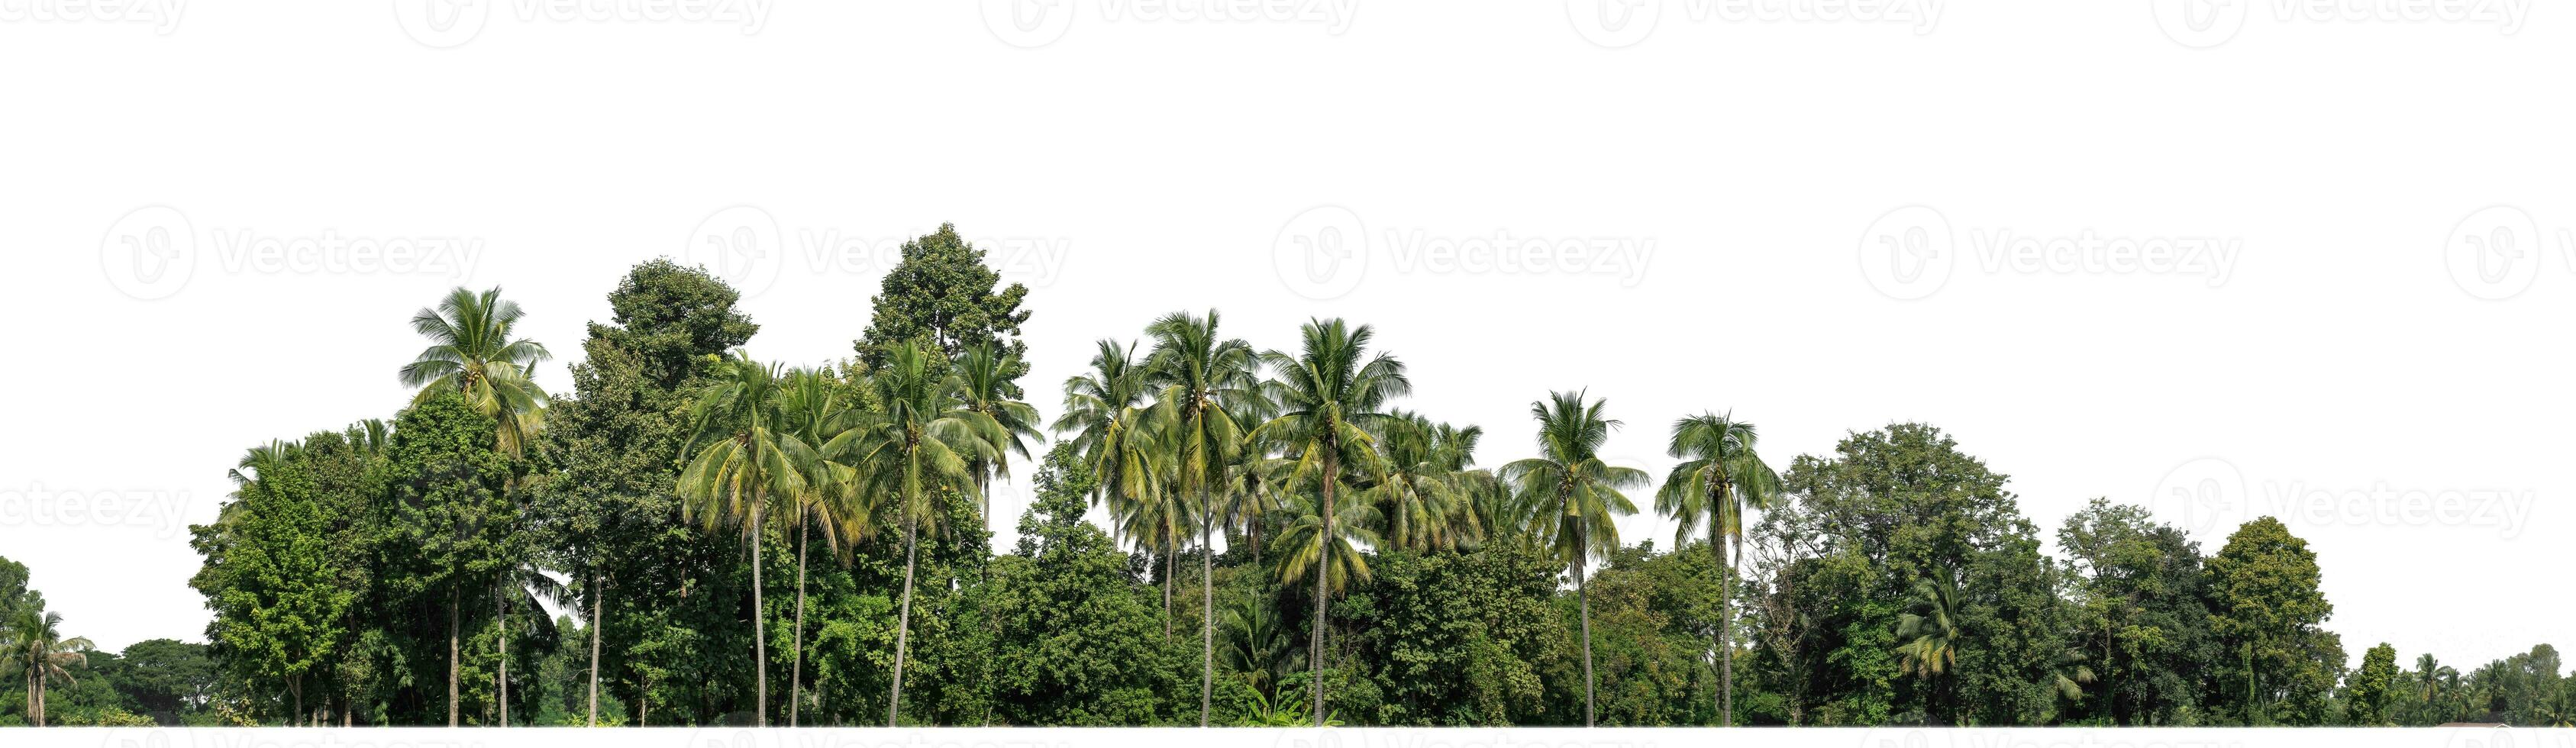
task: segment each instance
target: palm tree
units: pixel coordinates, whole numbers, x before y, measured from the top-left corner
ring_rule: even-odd
[[[1936,568],[1930,577],[1915,582],[1915,602],[1922,612],[1902,614],[1897,631],[1900,671],[1928,681],[1937,697],[1941,681],[1957,663],[1958,647],[1964,636],[1956,617],[1958,599],[1955,577],[1947,568]],[[1927,707],[1933,699],[1927,696]]]
[[[551,358],[545,346],[532,340],[509,337],[524,313],[516,303],[499,298],[499,287],[476,293],[461,287],[451,291],[435,310],[424,307],[415,314],[411,326],[433,343],[399,371],[400,381],[406,386],[422,388],[413,401],[416,406],[447,390],[461,393],[468,405],[496,422],[498,448],[517,456],[541,428],[548,395],[529,377],[534,366]]]
[[[1212,703],[1214,658],[1213,537],[1218,502],[1213,495],[1228,489],[1228,467],[1246,429],[1235,421],[1229,406],[1258,398],[1257,357],[1250,345],[1241,339],[1219,339],[1219,314],[1211,309],[1203,318],[1176,311],[1154,322],[1147,331],[1156,342],[1147,364],[1149,381],[1163,389],[1153,413],[1165,434],[1174,475],[1173,493],[1196,509],[1202,554],[1203,622],[1202,703],[1200,726],[1207,727]]]
[[[1135,496],[1137,487],[1151,482],[1151,471],[1144,465],[1152,450],[1141,423],[1148,385],[1145,368],[1134,361],[1134,344],[1122,345],[1111,339],[1098,340],[1091,372],[1071,377],[1065,382],[1064,412],[1050,427],[1060,434],[1071,433],[1070,442],[1091,470],[1098,492],[1094,501],[1119,501]]]
[[[6,628],[7,633],[5,661],[12,662],[26,675],[27,714],[32,725],[42,727],[46,725],[45,692],[49,681],[60,680],[67,684],[75,683],[66,665],[86,665],[86,652],[96,647],[87,637],[62,637],[59,631],[61,613],[24,610]]]
[[[1418,414],[1399,411],[1391,415],[1381,443],[1383,474],[1361,493],[1364,501],[1377,505],[1386,522],[1382,532],[1396,546],[1420,552],[1452,549],[1475,543],[1480,533],[1465,477],[1461,475],[1465,462],[1456,443],[1463,438],[1469,451],[1482,431],[1472,426],[1462,431],[1444,424],[1434,424]]]
[[[1227,648],[1222,652],[1229,667],[1243,676],[1249,685],[1265,699],[1276,698],[1278,684],[1301,667],[1301,656],[1279,616],[1257,596],[1248,595],[1235,601],[1224,613]]]
[[[720,362],[690,413],[697,426],[681,453],[696,455],[680,474],[677,487],[683,499],[684,518],[701,517],[711,531],[727,522],[741,527],[751,560],[756,679],[755,722],[766,727],[767,710],[766,648],[762,573],[763,559],[759,549],[765,518],[774,504],[807,491],[805,465],[816,459],[811,447],[785,429],[781,377],[777,365],[764,365],[741,352]]]
[[[1301,328],[1302,349],[1296,357],[1277,350],[1266,351],[1261,358],[1277,377],[1262,384],[1263,394],[1279,407],[1279,415],[1258,429],[1291,447],[1296,457],[1292,473],[1319,486],[1319,507],[1306,517],[1320,523],[1313,544],[1319,551],[1328,539],[1339,537],[1335,496],[1346,462],[1366,465],[1375,461],[1373,438],[1367,430],[1380,424],[1386,402],[1411,391],[1403,363],[1386,353],[1367,354],[1374,330],[1365,324],[1353,329],[1339,319],[1311,321]],[[1311,626],[1309,664],[1314,669],[1313,714],[1319,727],[1326,719],[1321,672],[1329,563],[1315,563],[1315,612]]]
[[[1008,477],[1010,470],[1008,455],[1015,453],[1025,458],[1030,456],[1028,439],[1043,440],[1038,432],[1039,414],[1033,406],[1017,400],[1021,392],[1008,373],[1024,369],[1018,355],[998,351],[993,345],[980,343],[967,347],[958,360],[957,371],[962,387],[961,395],[968,409],[992,418],[1005,436],[1002,450],[991,460],[978,458],[973,465],[981,513],[987,523],[991,523],[990,482],[994,477]]]
[[[1732,419],[1731,413],[1723,415],[1708,413],[1678,419],[1672,426],[1668,454],[1683,461],[1673,467],[1657,496],[1656,509],[1679,520],[1674,546],[1682,547],[1695,528],[1705,524],[1709,548],[1722,575],[1719,581],[1715,647],[1720,665],[1719,713],[1722,726],[1731,726],[1732,646],[1733,620],[1731,600],[1736,574],[1734,545],[1742,543],[1745,509],[1769,510],[1781,496],[1779,477],[1756,453],[1757,429],[1753,424]]]
[[[867,534],[874,529],[862,504],[852,495],[856,476],[848,467],[822,457],[817,453],[806,453],[795,466],[803,475],[802,489],[789,497],[795,513],[797,540],[797,589],[791,645],[793,653],[790,682],[789,727],[800,724],[802,693],[801,689],[809,543],[815,526],[821,527],[827,549],[839,553],[846,536]],[[827,444],[845,408],[839,395],[840,382],[827,370],[799,369],[789,371],[780,389],[781,428],[805,446]]]
[[[551,630],[551,621],[544,617],[540,601],[560,606],[567,595],[565,588],[534,565],[514,564],[503,569],[495,592],[499,626],[498,633],[499,663],[495,678],[500,727],[506,728],[510,725],[509,649],[513,611],[515,607],[538,614],[532,617],[532,625],[542,627],[541,631]]]
[[[1650,479],[1642,470],[1609,465],[1597,454],[1611,432],[1623,423],[1602,417],[1606,398],[1585,403],[1585,392],[1553,392],[1549,400],[1533,401],[1530,413],[1541,424],[1537,438],[1541,456],[1516,461],[1503,467],[1503,476],[1518,485],[1520,491],[1543,498],[1556,517],[1553,547],[1568,565],[1576,581],[1583,640],[1587,727],[1594,725],[1594,683],[1585,568],[1592,557],[1605,556],[1619,546],[1614,516],[1634,514],[1636,509],[1622,490],[1646,486]]]
[[[887,726],[898,725],[919,537],[923,530],[937,531],[941,518],[939,498],[942,492],[973,490],[975,459],[997,459],[1009,437],[991,416],[971,410],[958,394],[964,388],[947,364],[916,344],[900,344],[889,351],[885,366],[869,379],[879,411],[847,411],[843,428],[823,449],[823,453],[855,470],[859,492],[872,506],[889,507],[898,514],[905,533],[906,564]]]

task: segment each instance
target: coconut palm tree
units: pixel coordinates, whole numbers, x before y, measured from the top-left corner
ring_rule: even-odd
[[[1123,346],[1113,339],[1100,340],[1089,372],[1068,378],[1065,384],[1064,412],[1050,427],[1059,434],[1071,434],[1069,441],[1091,470],[1097,489],[1094,502],[1123,500],[1136,495],[1137,488],[1151,483],[1151,471],[1144,465],[1152,450],[1141,423],[1149,384],[1144,366],[1135,361],[1134,343]]]
[[[540,602],[560,606],[568,594],[563,585],[545,574],[536,565],[520,563],[507,566],[501,571],[495,593],[497,611],[499,663],[495,677],[499,727],[510,726],[509,653],[514,610],[530,612],[528,624],[542,632],[551,631],[552,621],[544,616]]]
[[[1935,568],[1929,577],[1915,580],[1914,601],[1920,612],[1909,612],[1900,617],[1897,632],[1900,672],[1924,679],[1937,695],[1944,678],[1956,665],[1959,645],[1964,636],[1956,617],[1958,597],[1955,576],[1947,568]]]
[[[1232,406],[1258,398],[1257,355],[1245,340],[1219,338],[1220,315],[1212,309],[1200,318],[1176,311],[1156,321],[1147,330],[1155,343],[1147,362],[1148,381],[1162,390],[1152,414],[1163,433],[1173,474],[1172,494],[1195,509],[1202,558],[1203,614],[1202,706],[1199,726],[1206,727],[1212,703],[1214,658],[1213,535],[1219,502],[1214,496],[1229,489],[1228,469],[1248,427],[1235,421]]]
[[[461,393],[469,406],[495,421],[498,448],[513,455],[519,455],[541,428],[548,395],[530,378],[533,367],[552,357],[542,343],[510,336],[524,313],[516,303],[499,298],[499,287],[477,293],[461,287],[453,290],[435,309],[421,308],[411,321],[414,330],[431,340],[431,345],[398,372],[404,386],[422,388],[413,401],[416,406],[447,390]]]
[[[66,666],[86,664],[86,653],[96,647],[87,637],[63,637],[58,629],[63,617],[60,613],[23,610],[6,628],[7,638],[0,643],[7,646],[4,662],[12,663],[25,674],[27,694],[27,714],[30,724],[41,728],[46,725],[46,690],[49,683],[57,679],[70,686],[75,682]]]
[[[1523,493],[1540,497],[1555,516],[1554,548],[1576,580],[1583,641],[1587,727],[1594,725],[1594,683],[1585,567],[1594,556],[1605,556],[1620,546],[1613,518],[1636,513],[1635,507],[1622,491],[1647,485],[1650,479],[1642,470],[1610,465],[1599,457],[1599,450],[1621,421],[1602,418],[1607,399],[1586,400],[1585,392],[1554,392],[1548,400],[1533,401],[1530,413],[1541,424],[1537,439],[1541,456],[1505,464],[1501,475]]]
[[[1276,698],[1278,683],[1302,667],[1302,653],[1296,648],[1289,632],[1277,613],[1258,596],[1248,594],[1230,604],[1224,614],[1227,647],[1221,653],[1230,669],[1242,675],[1248,684],[1265,699]]]
[[[1009,437],[991,416],[971,410],[959,394],[964,388],[947,363],[914,343],[892,347],[885,363],[869,380],[878,409],[847,411],[838,433],[821,453],[853,469],[859,495],[872,506],[894,512],[903,527],[906,559],[903,591],[899,609],[897,647],[889,700],[888,727],[898,725],[920,533],[940,529],[942,492],[967,492],[975,487],[974,461],[997,459]]]
[[[1318,554],[1328,540],[1343,536],[1336,524],[1341,509],[1334,500],[1345,466],[1370,466],[1376,461],[1370,429],[1382,424],[1386,402],[1411,391],[1403,363],[1384,352],[1370,356],[1366,350],[1375,333],[1367,324],[1352,328],[1341,319],[1311,321],[1301,328],[1302,350],[1295,356],[1276,350],[1264,352],[1262,360],[1275,376],[1262,384],[1263,395],[1277,405],[1278,415],[1258,430],[1287,446],[1296,457],[1290,474],[1318,487],[1317,507],[1305,516],[1320,525],[1310,531]],[[1315,563],[1315,611],[1310,639],[1309,666],[1314,669],[1313,714],[1319,727],[1328,717],[1323,705],[1322,650],[1330,563]],[[1299,547],[1283,538],[1286,548]]]
[[[1040,416],[1034,407],[1018,400],[1021,390],[1009,373],[1025,369],[1018,355],[1000,351],[992,345],[979,343],[966,348],[957,361],[957,373],[962,386],[961,395],[968,409],[992,418],[1005,436],[1002,450],[992,459],[978,458],[971,467],[977,476],[976,486],[981,514],[987,524],[991,523],[990,482],[994,477],[1010,477],[1009,454],[1030,457],[1029,440],[1044,440],[1038,432]]]
[[[820,528],[828,551],[842,553],[847,539],[872,533],[874,526],[854,491],[855,473],[848,467],[809,451],[795,466],[803,475],[802,488],[788,498],[795,515],[797,555],[797,592],[791,637],[792,656],[788,726],[800,725],[809,544],[815,529]],[[780,428],[805,446],[822,445],[829,441],[846,408],[840,393],[842,384],[830,371],[818,369],[789,370],[780,389]]]
[[[1376,505],[1387,523],[1380,531],[1395,546],[1419,552],[1454,549],[1476,544],[1480,531],[1457,442],[1463,438],[1469,451],[1481,431],[1472,426],[1462,431],[1409,412],[1397,411],[1390,418],[1381,443],[1383,474],[1361,493],[1362,500]]]
[[[677,485],[685,518],[699,518],[712,530],[727,523],[740,527],[751,558],[756,681],[755,722],[767,726],[766,646],[761,555],[758,548],[767,515],[779,504],[808,490],[804,466],[817,458],[812,448],[785,428],[780,367],[753,361],[746,352],[739,352],[720,362],[690,413],[696,429],[681,454],[695,456],[680,473]]]
[[[1720,667],[1718,711],[1722,726],[1732,726],[1732,636],[1734,624],[1731,595],[1736,576],[1736,546],[1742,542],[1745,509],[1769,510],[1781,497],[1780,478],[1757,454],[1758,430],[1753,424],[1733,419],[1730,413],[1723,415],[1708,413],[1678,419],[1672,426],[1668,454],[1683,461],[1674,466],[1656,497],[1656,509],[1679,520],[1674,547],[1683,547],[1694,530],[1705,526],[1709,548],[1722,575],[1718,585],[1718,614],[1714,645]]]

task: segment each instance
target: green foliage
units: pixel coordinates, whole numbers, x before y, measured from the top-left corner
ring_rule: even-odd
[[[1029,291],[1019,283],[999,287],[999,273],[985,264],[986,251],[974,248],[959,236],[952,224],[943,223],[937,231],[903,243],[900,261],[884,276],[865,335],[855,343],[855,350],[868,369],[884,368],[894,351],[906,344],[929,346],[943,358],[956,358],[971,346],[990,345],[1016,359],[1025,355],[1026,345],[1017,338],[1031,312],[1019,308]],[[1026,371],[1024,363],[1005,371],[1003,380],[1015,380]]]

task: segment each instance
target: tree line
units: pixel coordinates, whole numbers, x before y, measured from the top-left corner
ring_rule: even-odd
[[[1609,462],[1601,450],[1625,425],[1607,399],[1579,389],[1546,393],[1528,406],[1539,436],[1515,460],[1480,462],[1481,430],[1404,409],[1409,372],[1364,323],[1314,319],[1278,349],[1230,336],[1218,311],[1178,312],[1147,322],[1132,340],[1101,339],[1047,421],[1024,392],[1026,297],[946,226],[905,245],[845,359],[793,369],[741,352],[758,329],[731,288],[702,269],[659,260],[632,267],[609,295],[611,319],[589,325],[566,397],[545,392],[531,376],[553,353],[515,333],[524,311],[495,290],[457,290],[410,321],[427,348],[394,372],[418,394],[393,415],[247,449],[218,520],[191,530],[203,564],[191,582],[214,614],[201,646],[155,639],[112,656],[62,632],[18,571],[1,638],[25,695],[24,724],[123,718],[206,724],[1573,725],[2421,725],[2463,720],[2566,725],[2576,686],[2549,644],[2463,673],[2424,653],[2408,668],[2382,643],[2349,669],[2312,550],[2274,518],[2246,522],[2214,554],[2139,507],[2097,499],[2053,531],[2066,558],[2052,558],[2000,474],[1933,425],[1894,423],[1773,467],[1753,424],[1713,407],[1659,429],[1676,466],[1660,477]],[[992,489],[1005,476],[1036,488],[1013,548],[993,549]],[[1670,546],[1620,536],[1615,521],[1645,506],[1679,522]]]

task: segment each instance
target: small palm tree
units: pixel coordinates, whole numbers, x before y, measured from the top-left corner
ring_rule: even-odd
[[[1956,665],[1959,645],[1964,635],[1956,617],[1958,597],[1955,577],[1949,570],[1936,568],[1929,578],[1915,580],[1914,597],[1920,611],[1903,614],[1899,619],[1896,654],[1900,657],[1900,671],[1926,681],[1937,695],[1945,678]]]
[[[423,308],[411,319],[414,330],[431,340],[431,345],[398,372],[404,386],[421,387],[413,405],[423,404],[440,392],[460,392],[469,406],[495,421],[498,447],[517,456],[541,428],[548,395],[530,379],[532,368],[552,356],[543,345],[532,340],[510,337],[525,312],[514,302],[500,299],[498,287],[477,293],[461,287],[453,290],[435,309]]]
[[[1576,580],[1583,641],[1587,728],[1595,723],[1593,662],[1585,568],[1592,558],[1605,556],[1619,546],[1614,517],[1635,514],[1636,508],[1622,491],[1647,485],[1651,479],[1641,470],[1610,465],[1600,458],[1599,449],[1622,422],[1602,417],[1607,399],[1586,400],[1585,392],[1554,392],[1548,400],[1532,402],[1531,414],[1540,424],[1538,439],[1541,456],[1517,461],[1504,466],[1502,475],[1526,494],[1538,496],[1555,509],[1555,549]]]
[[[1271,607],[1258,597],[1249,595],[1235,601],[1224,613],[1226,646],[1222,651],[1224,662],[1234,671],[1241,674],[1250,686],[1265,699],[1276,698],[1280,682],[1302,667],[1302,654],[1295,646],[1285,625]]]
[[[1470,439],[1482,433],[1473,427],[1461,432],[1413,413],[1393,413],[1381,443],[1383,474],[1362,492],[1362,500],[1377,505],[1387,524],[1382,533],[1396,546],[1420,552],[1455,549],[1463,545],[1473,545],[1480,533],[1454,442],[1464,434]]]
[[[1404,365],[1388,353],[1367,354],[1374,330],[1365,324],[1354,328],[1336,319],[1311,321],[1301,329],[1302,349],[1296,356],[1272,349],[1261,356],[1276,377],[1262,384],[1264,395],[1276,405],[1280,414],[1257,429],[1261,435],[1287,445],[1296,457],[1290,474],[1319,487],[1315,509],[1299,522],[1311,520],[1320,525],[1308,531],[1318,555],[1328,539],[1343,537],[1336,525],[1341,511],[1334,498],[1346,465],[1368,466],[1376,461],[1370,429],[1381,424],[1386,401],[1411,392]],[[1330,563],[1315,563],[1315,610],[1310,641],[1309,666],[1315,669],[1312,713],[1319,727],[1326,720],[1321,673]],[[1300,548],[1283,536],[1287,548]]]
[[[685,518],[703,518],[710,531],[727,523],[740,527],[750,549],[755,623],[756,723],[767,726],[766,648],[761,555],[758,550],[766,518],[777,505],[808,490],[804,465],[818,459],[811,448],[786,428],[779,366],[754,361],[743,351],[720,362],[690,414],[697,427],[681,454],[695,454],[678,478]]]
[[[1119,501],[1136,495],[1138,487],[1150,483],[1151,471],[1144,465],[1152,450],[1141,423],[1148,385],[1145,368],[1135,361],[1134,345],[1106,339],[1098,341],[1090,372],[1070,377],[1065,383],[1064,412],[1050,427],[1060,434],[1071,434],[1068,440],[1090,469],[1098,489],[1094,501]]]
[[[1733,620],[1731,598],[1736,575],[1734,546],[1742,542],[1745,509],[1768,510],[1781,496],[1779,476],[1756,454],[1757,428],[1727,415],[1705,413],[1677,420],[1672,427],[1668,454],[1683,461],[1675,465],[1657,496],[1657,510],[1678,519],[1675,539],[1676,548],[1681,547],[1696,528],[1706,526],[1709,548],[1723,574],[1718,585],[1719,610],[1714,644],[1721,669],[1719,711],[1721,725],[1731,726],[1732,646]]]
[[[0,660],[14,664],[26,676],[27,714],[31,724],[38,727],[46,726],[46,689],[50,683],[58,680],[67,685],[75,685],[67,665],[86,665],[86,653],[96,647],[87,637],[63,637],[58,629],[63,617],[60,613],[25,610],[6,627],[6,658]]]
[[[997,460],[1009,437],[991,416],[971,410],[959,394],[964,388],[947,363],[915,344],[900,344],[888,351],[886,364],[869,378],[879,410],[849,410],[835,437],[824,446],[821,453],[853,469],[859,494],[870,505],[894,512],[903,527],[905,536],[905,580],[899,609],[897,646],[889,700],[888,727],[898,725],[919,541],[922,531],[938,532],[942,516],[938,499],[945,493],[972,491],[976,478],[972,466],[977,459]]]
[[[999,351],[991,344],[975,344],[965,349],[956,363],[965,408],[991,417],[1005,436],[1001,450],[991,459],[978,458],[971,467],[977,477],[976,486],[981,514],[987,524],[991,523],[990,484],[993,478],[1010,476],[1009,454],[1030,457],[1029,440],[1042,440],[1038,432],[1039,414],[1033,406],[1018,400],[1022,392],[1010,377],[1012,372],[1025,369],[1018,355]]]

